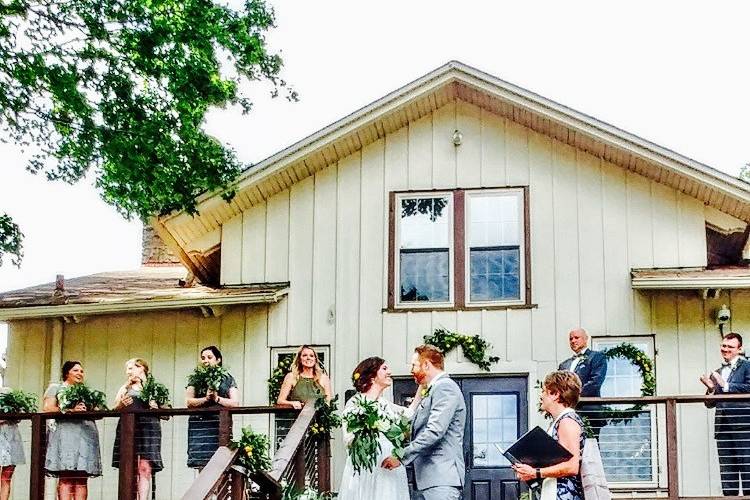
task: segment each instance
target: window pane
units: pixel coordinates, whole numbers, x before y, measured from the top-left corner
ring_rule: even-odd
[[[516,192],[507,194],[469,196],[470,203],[469,210],[470,214],[469,243],[470,247],[511,246],[519,245],[520,235],[519,197]]]
[[[400,204],[401,209],[399,234],[400,292],[400,302],[450,302],[450,274],[451,212],[448,196],[435,198],[431,197],[401,199]]]
[[[519,247],[509,248],[488,247],[490,248],[470,248],[470,301],[520,300],[520,251]]]
[[[400,302],[424,301],[441,302],[448,302],[450,298],[449,291],[450,280],[449,275],[449,254],[448,249],[442,250],[402,250],[400,256]]]
[[[516,395],[496,394],[483,395],[475,394],[472,398],[472,424],[473,466],[478,467],[505,467],[510,465],[498,448],[506,449],[517,440],[518,414],[518,401]]]
[[[440,198],[413,198],[401,200],[400,239],[400,249],[448,248],[450,244],[450,209],[447,196]]]

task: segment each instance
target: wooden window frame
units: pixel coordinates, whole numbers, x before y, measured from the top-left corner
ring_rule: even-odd
[[[388,276],[387,308],[382,311],[393,312],[426,311],[488,310],[527,309],[538,307],[531,300],[530,224],[529,193],[529,186],[498,186],[493,187],[444,190],[446,189],[393,191],[389,192]],[[522,276],[523,282],[520,301],[493,301],[469,303],[467,295],[466,228],[466,192],[494,192],[518,190],[523,198],[522,204],[523,224],[523,265]],[[396,293],[398,267],[397,262],[398,221],[397,204],[401,198],[419,195],[435,196],[444,193],[451,193],[453,216],[452,227],[453,231],[450,252],[450,281],[449,292],[452,299],[450,303],[413,303],[399,304]]]

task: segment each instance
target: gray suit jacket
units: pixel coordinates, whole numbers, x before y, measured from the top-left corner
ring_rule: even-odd
[[[466,416],[466,409],[463,395],[457,384],[445,374],[433,384],[427,397],[422,400],[415,413],[412,423],[412,441],[406,448],[402,462],[407,465],[413,462],[415,475],[416,489],[421,490],[437,486],[449,486],[462,487],[464,483],[463,439]]]

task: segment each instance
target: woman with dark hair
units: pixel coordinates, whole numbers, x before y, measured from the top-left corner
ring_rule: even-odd
[[[202,469],[219,447],[219,413],[203,413],[198,415],[191,415],[188,420],[188,432],[187,467]],[[186,389],[186,403],[188,408],[208,408],[235,407],[239,405],[240,394],[235,379],[227,372],[221,382],[217,391],[204,388],[197,388],[189,384]],[[222,366],[222,354],[216,346],[207,346],[200,351],[200,362],[206,366]]]
[[[277,401],[277,405],[301,409],[304,402],[325,397],[329,402],[332,396],[331,384],[330,379],[321,366],[316,351],[308,345],[303,345],[297,352],[293,361],[291,372],[286,375],[283,381]]]
[[[88,491],[87,484],[88,478],[100,476],[102,471],[98,430],[93,420],[62,420],[55,420],[48,437],[45,464],[47,474],[58,478],[57,495],[58,500],[83,500],[87,498]],[[62,383],[50,385],[44,395],[43,412],[60,412],[58,393],[67,386],[84,382],[84,371],[80,361],[66,361],[62,367]],[[79,403],[71,411],[88,411],[84,403]]]
[[[363,470],[358,473],[354,471],[350,457],[348,457],[343,474],[338,496],[338,500],[409,500],[409,493],[405,467],[400,467],[390,470],[380,466],[384,459],[392,455],[393,445],[381,431],[379,435],[379,453],[372,471]],[[357,411],[362,402],[377,401],[380,419],[384,421],[394,421],[404,416],[410,419],[421,400],[421,392],[419,388],[409,408],[399,406],[382,397],[383,392],[393,384],[390,368],[382,358],[370,357],[359,363],[352,375],[352,381],[357,393],[347,403],[344,410],[344,415]],[[343,430],[345,443],[348,447],[355,437],[345,426]]]
[[[536,469],[526,464],[512,465],[519,480],[528,481],[536,479],[544,479],[540,499],[573,500],[584,500],[580,471],[580,465],[585,438],[583,421],[573,409],[578,402],[581,390],[581,381],[575,373],[568,371],[555,371],[546,376],[540,397],[541,409],[551,415],[553,419],[547,432],[573,455],[570,459],[557,465]]]
[[[137,461],[137,500],[147,500],[151,485],[150,482],[153,474],[162,470],[161,443],[162,437],[160,417],[140,414],[136,418],[134,442]],[[144,401],[141,397],[143,386],[149,373],[149,367],[147,362],[140,358],[134,358],[127,361],[125,365],[125,370],[127,381],[119,390],[115,397],[113,410],[121,410],[126,408],[141,409],[157,409],[158,405],[153,401]],[[120,467],[120,421],[118,423],[113,450],[112,466],[116,468]]]

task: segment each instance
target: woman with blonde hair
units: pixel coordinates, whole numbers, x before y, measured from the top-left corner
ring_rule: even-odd
[[[140,414],[136,416],[134,442],[134,453],[137,458],[137,500],[145,500],[148,496],[153,474],[163,469],[161,450],[162,433],[160,419],[156,416]],[[116,394],[113,409],[118,410],[123,410],[127,408],[138,409],[158,409],[156,401],[145,401],[141,396],[145,382],[149,374],[149,367],[147,362],[140,358],[132,358],[125,363],[125,372],[127,380]],[[120,468],[120,422],[118,422],[116,437],[114,442],[112,463],[113,467]]]
[[[316,352],[311,346],[303,345],[299,349],[294,358],[291,371],[284,378],[277,401],[277,405],[300,409],[307,400],[324,398],[330,402],[332,396],[331,384],[330,379],[321,366]]]

